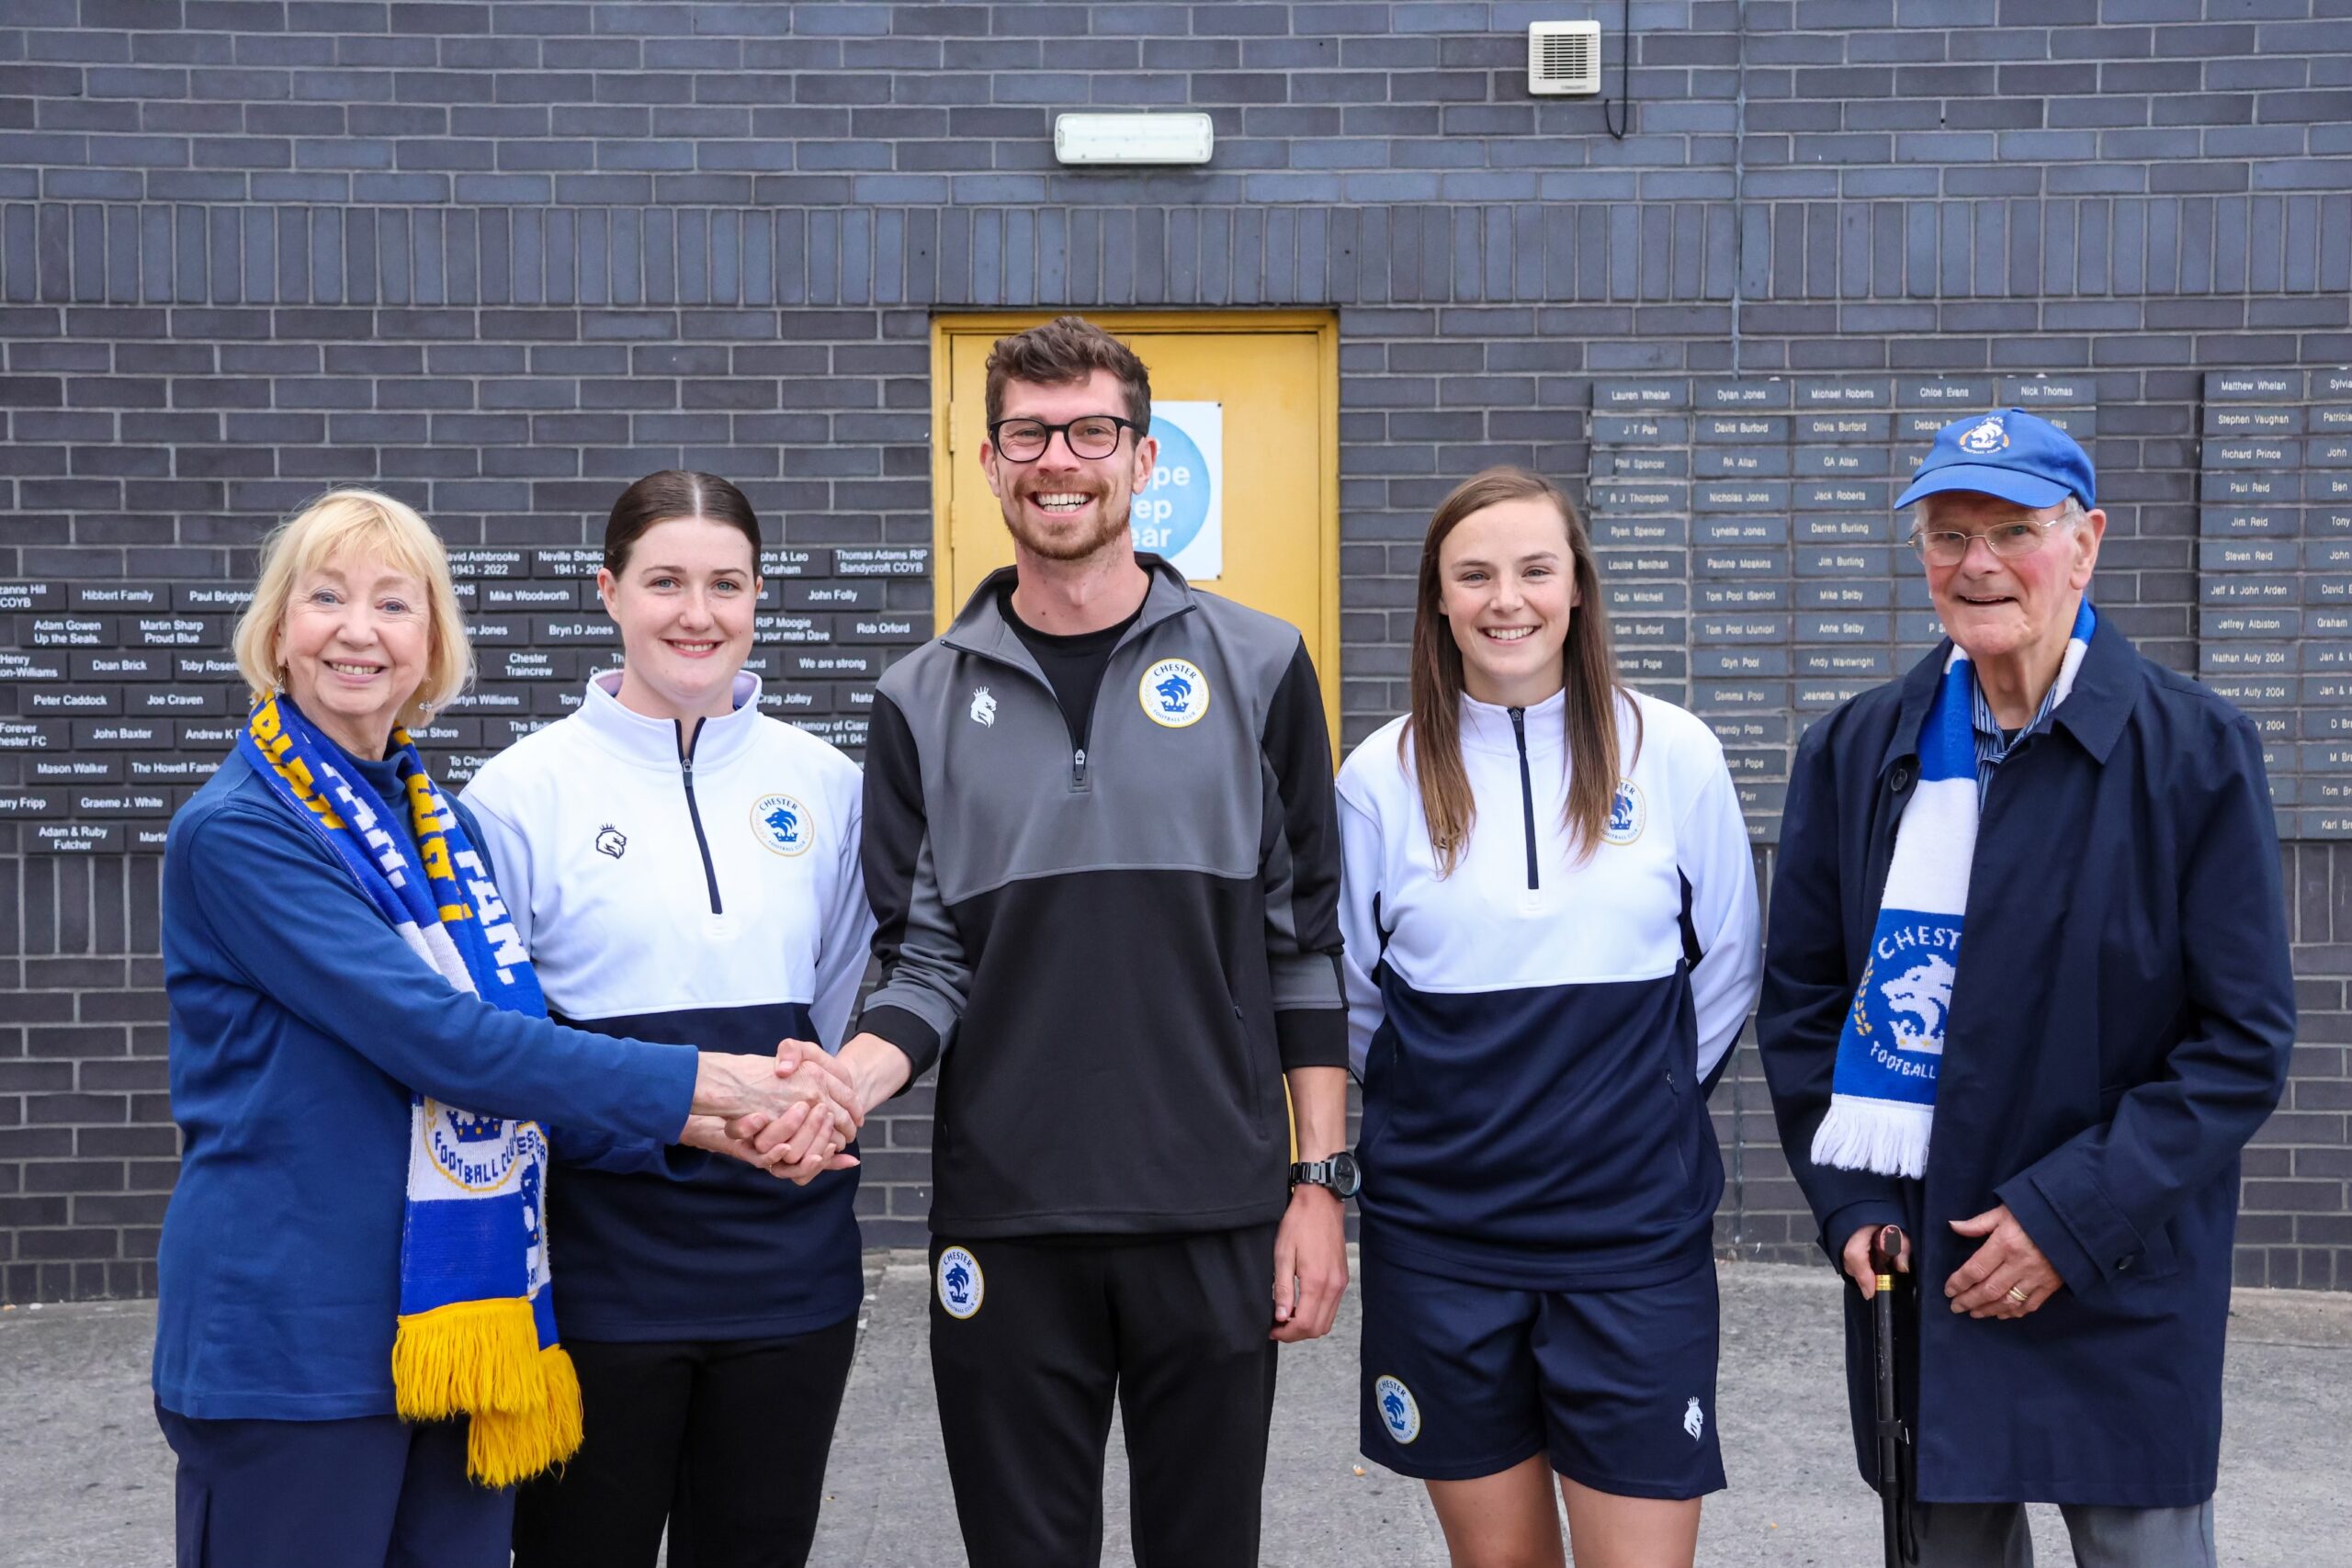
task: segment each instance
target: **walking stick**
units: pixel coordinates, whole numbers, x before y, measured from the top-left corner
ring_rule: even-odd
[[[1878,1466],[1878,1484],[1882,1498],[1885,1568],[1907,1568],[1915,1560],[1915,1548],[1904,1464],[1910,1436],[1898,1415],[1894,1345],[1894,1290],[1896,1261],[1904,1245],[1903,1232],[1895,1225],[1882,1226],[1871,1240],[1870,1259],[1876,1284],[1872,1299]]]

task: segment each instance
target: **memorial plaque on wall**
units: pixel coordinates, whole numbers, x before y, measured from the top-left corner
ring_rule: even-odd
[[[2200,679],[2246,712],[2260,731],[2282,839],[2352,839],[2352,370],[2256,369],[2206,374],[2199,450],[2199,623]]]
[[[10,622],[0,656],[0,851],[78,853],[161,850],[171,815],[210,776],[233,744],[246,707],[246,692],[229,650],[231,631],[252,592],[248,581],[29,580],[0,582],[0,614]],[[619,640],[594,590],[601,548],[454,547],[449,559],[478,666],[468,690],[413,733],[437,780],[456,791],[499,749],[578,708],[590,673],[619,665]],[[763,551],[763,587],[747,670],[762,678],[762,706],[858,756],[865,741],[874,682],[893,657],[932,636],[928,547],[783,547]]]
[[[2097,430],[2091,387],[2081,378],[1853,376],[1749,378],[1619,378],[1594,383],[1588,519],[1613,622],[1620,676],[1636,688],[1691,708],[1720,738],[1754,838],[1777,840],[1791,753],[1805,725],[1853,695],[1898,676],[1942,637],[1919,565],[1892,505],[1944,424],[1969,412],[2004,406],[2028,407],[2087,443]]]

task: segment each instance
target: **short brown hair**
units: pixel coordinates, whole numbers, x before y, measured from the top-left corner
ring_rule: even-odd
[[[1148,434],[1150,419],[1150,391],[1148,369],[1136,355],[1117,339],[1078,315],[1062,315],[1050,322],[997,340],[986,363],[986,419],[992,427],[1002,416],[1004,388],[1010,380],[1057,387],[1083,382],[1096,370],[1108,370],[1119,378],[1126,404],[1125,417]]]

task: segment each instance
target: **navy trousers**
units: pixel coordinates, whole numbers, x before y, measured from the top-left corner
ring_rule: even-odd
[[[390,1416],[322,1421],[189,1419],[158,1406],[158,1421],[178,1461],[175,1487],[176,1568],[507,1568],[514,1491],[482,1488],[466,1476],[467,1426],[462,1420],[413,1426]]]

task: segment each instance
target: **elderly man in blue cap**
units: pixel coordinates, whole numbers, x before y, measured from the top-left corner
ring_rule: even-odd
[[[2030,1564],[2023,1502],[2061,1504],[2077,1562],[2094,1568],[2211,1568],[2223,1351],[2241,1152],[2281,1094],[2295,1022],[2278,842],[2256,729],[2224,700],[2144,659],[2087,595],[2107,525],[2084,449],[2043,418],[2007,408],[1945,426],[1897,507],[1917,506],[1911,536],[1949,639],[1899,681],[1853,698],[1806,732],[1793,762],[1773,890],[1758,1033],[1781,1136],[1829,1256],[1859,1288],[1847,1292],[1849,1390],[1864,1478],[1878,1483],[1869,1311],[1871,1237],[1887,1224],[1904,1231],[1895,1379],[1912,1440],[1902,1460],[1919,1565]]]

